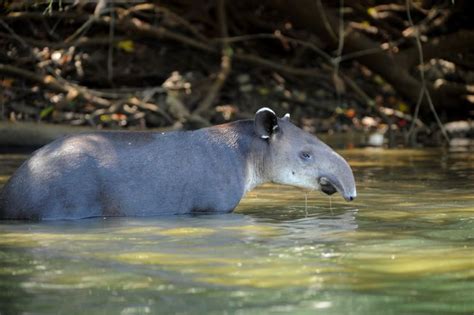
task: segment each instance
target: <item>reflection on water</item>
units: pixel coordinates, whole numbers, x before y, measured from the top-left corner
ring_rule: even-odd
[[[313,314],[317,311],[326,314],[474,314],[474,157],[469,153],[449,153],[407,150],[398,151],[352,150],[343,153],[355,170],[359,196],[356,202],[346,203],[338,196],[331,199],[318,193],[310,193],[305,206],[305,192],[284,186],[267,185],[250,193],[235,213],[227,215],[177,216],[141,219],[129,218],[37,223],[0,222],[0,313],[60,314],[80,311],[90,314],[199,313],[233,313],[256,314],[275,312]],[[2,184],[24,156],[0,155],[0,181]]]

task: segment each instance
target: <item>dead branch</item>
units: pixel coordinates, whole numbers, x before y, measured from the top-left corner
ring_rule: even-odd
[[[431,39],[426,43],[422,44],[425,60],[429,60],[433,58],[443,58],[443,57],[458,53],[462,53],[472,49],[474,40],[474,31],[470,30],[461,30],[457,32]],[[397,59],[404,63],[405,66],[410,67],[414,66],[418,61],[418,51],[416,45],[399,53]]]
[[[389,11],[402,12],[406,12],[406,8],[405,5],[392,3],[390,4],[383,4],[375,6],[374,9],[377,11]],[[417,5],[413,5],[410,10],[415,10],[420,13],[427,15],[429,11],[424,9]]]
[[[79,36],[89,28],[93,24],[94,20],[98,19],[105,9],[107,4],[107,0],[98,0],[97,4],[94,11],[94,14],[89,16],[89,17],[85,23],[80,27],[71,35],[67,38],[65,40],[66,43],[71,42]]]
[[[280,33],[268,34],[263,33],[261,34],[254,34],[238,36],[225,38],[216,38],[213,40],[219,42],[226,41],[230,43],[245,41],[260,39],[272,39],[277,40],[283,42],[290,42],[299,45],[303,47],[308,48],[316,53],[323,58],[327,62],[332,62],[332,57],[323,50],[313,43],[308,41],[301,40],[284,35]]]
[[[116,19],[116,27],[123,32],[133,34],[139,36],[163,39],[168,39],[183,43],[188,46],[209,52],[213,53],[217,51],[212,47],[207,44],[176,32],[171,31],[164,27],[160,26],[154,26],[137,18],[125,18],[121,19]],[[108,26],[112,22],[110,17],[105,16],[94,22],[98,23],[103,24]]]
[[[356,0],[346,0],[354,10],[372,25],[378,26],[380,30],[381,30],[394,38],[399,38],[402,36],[402,32],[385,21],[381,19],[376,18],[376,15],[374,16],[368,13],[367,8],[358,1]],[[378,12],[375,9],[374,12]]]
[[[0,121],[0,146],[32,146],[37,147],[42,146],[62,136],[74,133],[88,132],[96,130],[95,128],[80,126],[82,127],[67,125],[63,125],[44,123],[39,124],[35,122],[8,122]]]
[[[329,79],[328,78],[327,74],[322,73],[320,68],[298,68],[289,66],[279,63],[274,62],[255,55],[246,53],[236,52],[234,55],[234,59],[241,60],[253,64],[261,66],[285,73],[291,75],[312,77],[318,79],[325,80]]]
[[[173,40],[203,51],[214,54],[219,53],[214,47],[183,35],[169,30],[161,26],[157,27],[151,25],[136,18],[117,20],[117,28],[134,35],[155,38]],[[296,68],[271,61],[255,55],[240,52],[236,52],[232,55],[234,59],[243,61],[286,73],[292,75],[308,76],[326,80],[328,77],[322,74],[320,69],[302,68]],[[104,17],[99,21],[95,21],[107,25],[111,22],[110,17]]]
[[[222,43],[221,54],[221,65],[219,73],[218,73],[214,82],[211,86],[206,96],[194,112],[196,114],[201,114],[209,109],[213,104],[219,92],[225,83],[226,80],[231,71],[232,65],[232,49],[228,41],[224,40]],[[224,39],[228,37],[228,30],[225,6],[226,4],[226,0],[217,0],[217,10],[220,29],[221,35]]]
[[[73,46],[77,47],[96,46],[104,46],[110,44],[109,38],[104,36],[100,37],[94,37],[90,38],[86,37],[82,37],[72,43],[58,42],[54,42],[43,40],[39,40],[27,37],[22,36],[21,39],[26,43],[32,46],[39,47],[49,47],[55,49],[67,48]],[[15,36],[8,34],[0,32],[0,38],[15,39]],[[116,43],[127,39],[127,37],[119,36],[121,37],[114,37],[112,41]]]
[[[400,64],[400,60],[397,59],[388,54],[381,52],[376,52],[380,47],[378,43],[362,33],[355,31],[345,33],[344,44],[344,54],[365,51],[374,51],[374,53],[369,55],[363,55],[355,58],[361,63],[368,67],[371,70],[377,73],[397,89],[401,95],[412,102],[416,102],[420,88],[420,82],[410,74],[408,70]],[[290,0],[274,0],[267,3],[279,10],[285,10],[292,17],[294,22],[301,26],[306,28],[319,35],[336,49],[338,43],[337,39],[327,32],[327,25],[319,19],[314,19],[314,13],[319,9],[312,0],[302,0],[299,6],[291,5]],[[339,20],[335,13],[326,10],[325,15],[333,31],[338,30]]]
[[[335,29],[333,23],[331,23],[326,15],[325,10],[322,4],[322,0],[318,0],[316,1],[317,11],[315,12],[318,12],[320,16],[320,19],[322,23],[321,25],[324,29],[331,39],[332,41],[336,41],[338,40],[338,36],[336,34]]]
[[[69,18],[77,20],[87,20],[89,15],[79,15],[75,12],[70,11],[64,12],[65,11],[57,12],[52,12],[48,14],[44,14],[39,12],[26,12],[20,11],[22,12],[10,12],[1,18],[7,21],[24,20],[41,20],[54,18],[55,19],[65,19]]]
[[[71,100],[78,97],[87,101],[99,107],[109,107],[111,104],[111,102],[103,98],[94,95],[87,89],[83,87],[78,88],[69,83],[65,82],[61,82],[52,76],[50,75],[39,75],[33,72],[19,68],[9,65],[4,64],[0,64],[0,73],[8,76],[15,77],[19,77],[31,81],[38,83],[45,87],[55,91],[67,94],[67,98]]]
[[[210,40],[200,32],[188,21],[177,14],[168,9],[164,7],[149,3],[142,3],[131,7],[124,11],[121,17],[125,17],[125,16],[138,11],[152,11],[156,14],[158,13],[162,13],[170,18],[174,20],[179,24],[183,26],[201,41],[203,42],[207,42]]]
[[[427,88],[426,81],[423,68],[421,68],[420,75],[421,83],[420,96],[422,92],[426,97],[427,101],[435,119],[446,141],[449,143],[449,136],[446,131],[439,117],[432,100],[430,92]],[[419,65],[423,67],[424,61],[424,52],[422,46],[418,29],[416,29],[415,33],[416,45],[418,53],[419,59]],[[413,22],[411,15],[410,8],[412,4],[412,0],[406,0],[406,10],[408,19],[410,26],[414,28]],[[416,111],[418,113],[418,107]],[[415,119],[417,118],[415,115]],[[419,107],[419,105],[416,106]]]
[[[116,28],[132,37],[145,37],[161,39],[169,39],[200,50],[210,53],[215,54],[219,53],[219,50],[209,44],[193,39],[189,37],[172,31],[160,26],[154,26],[137,18],[120,18],[115,20]],[[327,79],[326,75],[322,74],[320,69],[302,68],[297,68],[279,63],[251,54],[236,51],[233,55],[233,59],[242,61],[285,73],[290,75],[305,76],[313,77],[317,79]],[[11,13],[6,16],[10,19],[43,19],[47,17],[41,14],[24,12],[24,13],[16,12],[18,13]],[[110,17],[104,16],[93,21],[95,23],[107,26],[112,22]],[[67,13],[53,13],[52,16],[61,18],[64,17],[78,17]],[[96,42],[92,41],[91,44],[102,44],[98,38]],[[88,41],[84,40],[84,46]],[[83,15],[81,19],[86,19]],[[58,44],[59,48],[62,44]]]

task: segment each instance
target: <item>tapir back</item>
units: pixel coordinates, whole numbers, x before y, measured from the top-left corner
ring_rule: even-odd
[[[238,124],[229,124],[190,132],[152,133],[138,132],[105,132],[84,134],[66,137],[53,142],[37,151],[18,169],[5,186],[0,199],[0,217],[10,219],[70,219],[101,216],[143,216],[197,212],[202,211],[232,211],[243,195],[245,183],[245,153],[247,142],[242,126]]]

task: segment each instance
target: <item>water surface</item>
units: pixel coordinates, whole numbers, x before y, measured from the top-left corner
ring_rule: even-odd
[[[339,196],[330,198],[318,193],[308,193],[284,186],[268,185],[251,192],[234,213],[226,215],[178,216],[150,218],[91,219],[76,221],[32,223],[0,222],[0,313],[67,314],[145,314],[149,313],[212,314],[260,314],[264,313],[331,314],[474,314],[474,158],[470,152],[443,152],[439,150],[402,150],[388,151],[369,149],[340,152],[349,160],[355,172],[359,196],[356,202],[347,203]],[[0,155],[0,185],[4,183],[15,167],[24,159],[25,155]]]

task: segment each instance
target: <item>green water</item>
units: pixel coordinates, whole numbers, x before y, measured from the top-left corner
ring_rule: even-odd
[[[0,222],[0,314],[59,314],[251,314],[287,313],[296,314],[474,314],[474,157],[470,152],[413,151],[352,150],[343,152],[355,171],[359,196],[356,202],[346,203],[338,196],[331,199],[318,193],[310,193],[305,204],[305,193],[288,187],[267,185],[251,192],[234,214],[149,218],[95,219],[65,222],[29,223]],[[0,155],[0,185],[26,156]]]

